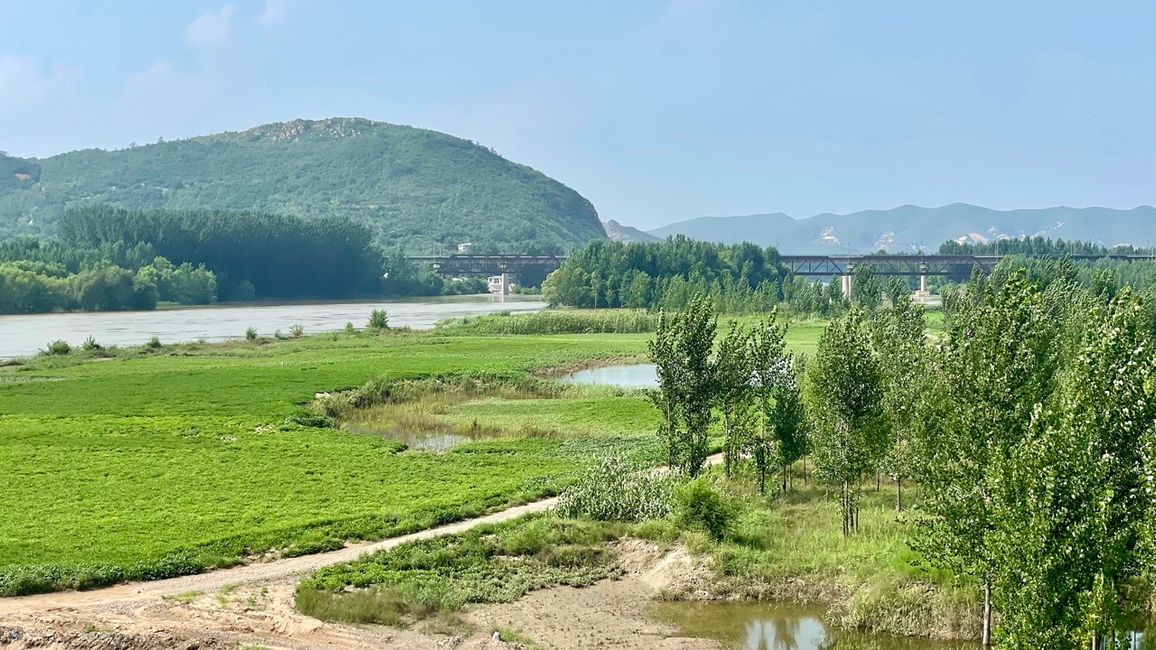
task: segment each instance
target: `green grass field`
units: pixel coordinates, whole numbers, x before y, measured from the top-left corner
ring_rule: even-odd
[[[40,357],[21,366],[0,368],[0,465],[0,595],[96,586],[126,579],[165,577],[231,564],[272,549],[292,554],[335,548],[345,539],[378,538],[429,526],[552,493],[586,463],[616,449],[633,450],[652,441],[655,417],[640,396],[574,390],[558,399],[503,400],[488,398],[449,406],[441,417],[458,426],[477,422],[511,432],[501,439],[464,445],[446,453],[402,451],[399,444],[380,438],[294,424],[292,418],[318,392],[355,388],[370,379],[468,375],[496,381],[522,377],[538,369],[642,356],[649,335],[461,336],[410,333],[381,336],[322,335],[287,341],[173,346],[154,351],[127,350],[112,359]],[[812,351],[821,323],[793,325],[789,341],[800,351]],[[518,435],[528,428],[562,435]]]

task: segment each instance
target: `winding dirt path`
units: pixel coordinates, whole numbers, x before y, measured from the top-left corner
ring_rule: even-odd
[[[212,650],[219,648],[257,647],[290,649],[387,647],[402,650],[423,650],[427,648],[459,648],[469,650],[513,647],[481,632],[464,638],[443,630],[416,631],[325,623],[298,613],[292,604],[296,583],[310,572],[413,541],[460,533],[477,526],[508,521],[527,514],[545,512],[558,502],[554,497],[451,524],[374,542],[355,543],[335,551],[255,563],[193,575],[148,582],[134,582],[91,591],[51,593],[17,598],[0,598],[0,648],[15,650],[30,648],[77,648],[95,650],[119,650],[177,648]],[[589,592],[595,597],[603,589],[612,595],[613,609],[620,611],[634,601],[636,627],[643,627],[641,611],[650,590],[628,585],[626,590],[602,587]],[[521,619],[540,618],[541,611],[482,606],[466,616],[475,625],[488,618],[488,610]],[[644,634],[653,642],[674,632],[657,627]],[[553,639],[546,647],[568,647],[567,639]],[[709,465],[722,463],[722,454],[708,458]],[[604,647],[622,647],[622,638],[607,643]],[[556,590],[546,590],[536,598],[549,598]],[[598,626],[605,627],[609,621],[604,619]],[[533,621],[541,629],[542,620]]]

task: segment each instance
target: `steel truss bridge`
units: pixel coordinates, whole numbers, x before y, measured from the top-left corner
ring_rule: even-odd
[[[831,277],[851,275],[855,269],[863,267],[870,268],[876,275],[895,276],[943,276],[966,277],[975,269],[991,273],[1005,256],[945,255],[855,255],[841,256],[809,255],[781,255],[780,260],[794,275]],[[1048,256],[1027,256],[1032,258],[1070,259],[1074,261],[1089,264],[1102,259],[1109,259],[1127,261],[1156,260],[1156,255],[1120,255],[1114,254],[1090,255]]]
[[[413,261],[428,264],[439,274],[450,277],[491,276],[506,274],[517,275],[527,271],[534,270],[545,274],[557,269],[568,257],[564,255],[502,255],[448,254],[446,255],[412,256],[407,258]]]
[[[877,275],[892,276],[948,276],[966,278],[975,269],[990,273],[1005,256],[944,255],[781,255],[779,259],[790,272],[796,275],[818,277],[849,276],[858,268],[868,267]],[[408,257],[412,261],[428,264],[441,275],[455,277],[476,276],[515,275],[532,270],[545,274],[557,269],[568,257],[564,255],[494,255],[448,254]],[[1046,257],[1090,264],[1102,259],[1129,261],[1156,261],[1156,255],[1128,255],[1105,254],[1101,255],[1028,256],[1036,258]]]

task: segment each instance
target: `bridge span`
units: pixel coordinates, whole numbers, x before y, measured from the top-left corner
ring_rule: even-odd
[[[807,277],[842,278],[844,292],[849,294],[852,276],[857,268],[870,268],[876,275],[919,277],[920,290],[926,290],[926,277],[931,276],[948,276],[965,280],[976,268],[983,272],[992,272],[1005,255],[966,255],[874,254],[870,255],[780,255],[779,260],[792,274]],[[567,259],[566,255],[445,254],[441,255],[409,256],[410,261],[429,264],[438,273],[451,277],[474,276],[500,276],[503,288],[508,286],[509,278],[533,271],[544,275],[560,267]],[[1102,259],[1126,261],[1156,261],[1156,255],[1086,254],[1055,256],[1027,256],[1035,258],[1071,259],[1077,262],[1090,264]]]

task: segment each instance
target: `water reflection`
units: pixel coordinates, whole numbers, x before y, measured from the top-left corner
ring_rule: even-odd
[[[636,364],[632,365],[609,366],[584,370],[573,373],[558,380],[564,383],[583,385],[595,385],[634,389],[641,388],[652,388],[657,386],[656,369],[655,364]]]
[[[979,644],[956,644],[936,642],[931,640],[860,634],[830,629],[823,622],[819,610],[787,605],[747,603],[690,603],[657,603],[653,613],[655,618],[672,625],[688,636],[715,639],[721,642],[725,648],[739,650],[824,650],[847,649],[876,650],[935,650],[977,648]]]

